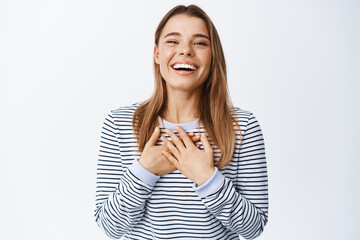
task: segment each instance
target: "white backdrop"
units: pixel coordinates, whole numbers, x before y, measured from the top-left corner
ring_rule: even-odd
[[[1,189],[0,208],[0,240],[31,239],[95,239],[108,239],[96,224],[94,219],[95,199],[96,167],[101,127],[105,115],[112,109],[144,100],[151,95],[153,87],[152,53],[154,32],[163,15],[177,4],[196,4],[204,9],[213,20],[221,38],[228,67],[229,87],[234,104],[255,114],[262,128],[265,141],[269,180],[269,221],[263,233],[258,239],[266,240],[339,239],[359,239],[360,159],[358,138],[360,117],[359,105],[360,27],[360,1],[326,0],[223,1],[162,1],[66,0],[41,1],[0,0],[0,102],[1,106],[0,131],[0,185]]]

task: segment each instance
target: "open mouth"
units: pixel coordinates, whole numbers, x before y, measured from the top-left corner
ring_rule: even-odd
[[[185,68],[174,68],[175,70],[184,71],[195,71],[193,69]]]
[[[176,63],[178,64],[174,64],[172,67],[178,74],[183,75],[187,75],[195,72],[199,67],[195,65],[190,64]]]

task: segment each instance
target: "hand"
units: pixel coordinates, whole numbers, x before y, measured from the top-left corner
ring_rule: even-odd
[[[206,182],[213,174],[215,170],[214,166],[213,157],[213,151],[209,142],[205,134],[202,134],[200,139],[204,147],[204,150],[201,150],[196,147],[184,130],[180,127],[176,127],[176,128],[180,134],[182,141],[170,130],[166,129],[166,131],[169,135],[173,141],[173,143],[164,137],[161,137],[161,139],[171,152],[171,154],[167,151],[163,151],[163,155],[185,176],[190,180],[194,182],[200,186]]]
[[[176,170],[176,167],[169,161],[167,159],[162,153],[163,151],[170,152],[166,145],[156,146],[156,143],[159,137],[160,133],[160,128],[156,127],[148,142],[146,143],[143,151],[140,157],[139,162],[143,167],[155,175],[159,176],[170,173]],[[196,136],[191,132],[185,135],[189,138],[191,136],[191,142],[195,142],[199,140],[199,136],[197,134]]]

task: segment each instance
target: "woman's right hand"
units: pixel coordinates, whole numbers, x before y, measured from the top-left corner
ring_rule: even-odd
[[[159,176],[170,173],[176,170],[176,167],[168,160],[166,158],[162,153],[162,151],[166,151],[171,153],[168,148],[164,145],[156,146],[156,143],[160,135],[160,128],[156,127],[148,142],[146,143],[143,151],[140,157],[139,162],[143,167],[155,175]],[[191,132],[187,133],[194,143],[195,142],[199,141],[199,135],[195,135]]]

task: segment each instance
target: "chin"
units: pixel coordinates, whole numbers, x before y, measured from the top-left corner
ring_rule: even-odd
[[[167,84],[167,88],[168,87],[172,90],[186,91],[189,92],[193,91],[199,88],[201,86],[194,86],[194,85],[183,82],[184,83],[171,84]]]

